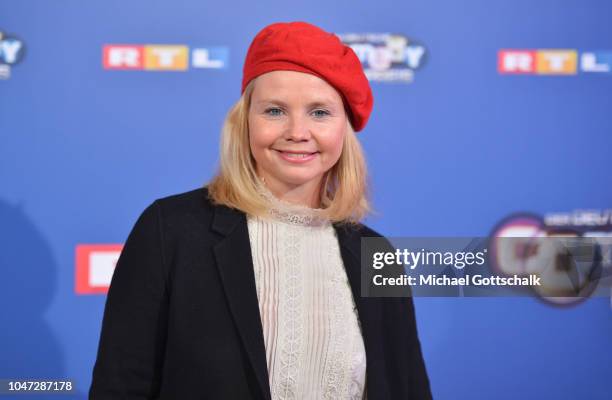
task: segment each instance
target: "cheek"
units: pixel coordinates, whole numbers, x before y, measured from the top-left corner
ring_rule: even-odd
[[[249,118],[249,141],[252,152],[255,158],[274,142],[274,136],[273,132],[270,127],[255,118]]]
[[[328,156],[327,158],[334,162],[339,158],[342,151],[343,146],[344,138],[343,130],[339,130],[333,134],[327,136],[320,141],[320,143]]]

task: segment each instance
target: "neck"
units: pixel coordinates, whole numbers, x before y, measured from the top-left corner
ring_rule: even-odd
[[[263,173],[263,183],[273,195],[279,199],[296,205],[300,205],[312,208],[320,208],[320,190],[321,180],[319,179],[314,180],[298,185],[289,184],[279,181]]]

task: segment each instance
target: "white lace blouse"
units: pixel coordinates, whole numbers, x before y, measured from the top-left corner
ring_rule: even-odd
[[[270,218],[248,217],[248,227],[253,259],[257,293],[263,330],[272,399],[365,399],[366,355],[357,312],[351,290],[341,257],[338,241],[332,224],[320,215],[321,210],[295,205],[279,200],[263,187],[259,191],[274,205],[270,212]]]

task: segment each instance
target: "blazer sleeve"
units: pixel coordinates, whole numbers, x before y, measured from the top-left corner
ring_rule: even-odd
[[[392,298],[384,298],[386,313],[387,329],[392,338],[389,342],[394,348],[390,353],[395,355],[394,364],[389,366],[391,374],[396,374],[395,379],[402,383],[403,393],[397,395],[397,399],[426,400],[432,399],[430,384],[424,360],[422,354],[420,341],[418,335],[413,301],[411,297],[394,297]]]
[[[417,328],[415,311],[411,288],[408,286],[393,293],[398,297],[381,297],[384,309],[385,330],[389,336],[386,345],[390,347],[387,352],[391,356],[388,367],[388,372],[393,375],[393,382],[401,382],[396,393],[392,393],[392,399],[428,400],[432,399],[430,384],[426,367],[423,357]],[[376,231],[367,228],[369,232],[368,236],[384,238],[382,244],[386,251],[394,252],[395,248],[390,241]],[[386,271],[382,269],[382,275],[390,277],[396,277],[401,273],[400,269],[396,270],[392,269]]]
[[[116,265],[107,296],[103,317],[97,357],[93,370],[92,383],[89,392],[89,399],[97,400],[114,399],[152,399],[157,397],[160,387],[166,337],[169,299],[166,267],[164,260],[161,214],[160,206],[157,200],[143,211],[129,234]]]

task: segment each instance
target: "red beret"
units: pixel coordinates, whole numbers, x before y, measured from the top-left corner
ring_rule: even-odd
[[[337,36],[305,22],[290,22],[288,23],[274,23],[262,29],[254,38],[248,50],[243,69],[242,94],[251,80],[262,74],[277,70],[288,70],[312,74],[326,81],[341,94],[352,125],[355,131],[359,131],[363,129],[367,122],[373,106],[373,96],[368,80],[363,71],[361,63],[357,56],[351,48],[343,44]]]

